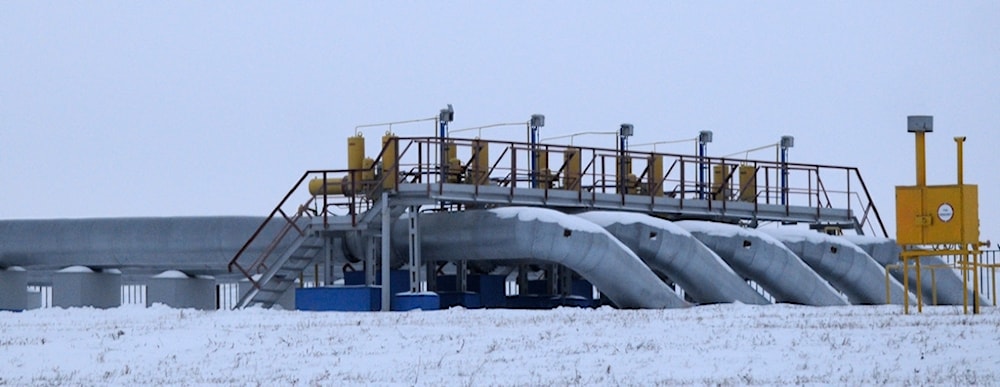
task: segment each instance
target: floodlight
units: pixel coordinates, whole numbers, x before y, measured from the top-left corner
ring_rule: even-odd
[[[530,126],[535,127],[544,127],[545,123],[545,116],[541,114],[535,114],[531,116],[530,122]]]
[[[454,118],[454,111],[452,105],[448,103],[447,108],[440,110],[439,118],[441,122],[453,122]]]
[[[624,123],[622,125],[621,123],[619,135],[622,137],[629,137],[633,136],[634,132],[634,128],[632,124]]]
[[[914,132],[912,133],[923,132],[933,132],[933,116],[907,116],[908,126],[908,132]]]
[[[709,130],[704,130],[699,133],[699,137],[698,138],[700,143],[711,143],[713,139],[713,132]]]
[[[780,142],[780,147],[785,149],[794,147],[794,138],[795,137],[786,135],[787,136],[782,136]]]

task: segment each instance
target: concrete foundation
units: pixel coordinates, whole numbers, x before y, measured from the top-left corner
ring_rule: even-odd
[[[28,273],[24,269],[17,267],[12,267],[5,270],[0,270],[0,310],[17,311],[21,311],[27,309],[27,283]]]
[[[159,303],[176,308],[191,308],[203,310],[216,310],[216,288],[214,279],[208,278],[197,278],[191,277],[179,271],[171,270],[152,277],[147,284],[146,305],[150,306],[154,303]]]
[[[52,306],[65,308],[72,307],[82,307],[111,308],[121,306],[121,290],[122,282],[120,273],[113,271],[95,272],[87,267],[79,266],[73,266],[54,273],[52,277]]]

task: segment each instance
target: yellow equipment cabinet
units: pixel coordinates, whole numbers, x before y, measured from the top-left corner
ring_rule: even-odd
[[[896,186],[897,218],[897,242],[903,245],[954,244],[958,243],[973,244],[979,241],[978,190],[977,185],[940,185],[936,186]]]

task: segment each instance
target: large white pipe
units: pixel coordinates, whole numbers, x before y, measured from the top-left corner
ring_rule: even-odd
[[[700,242],[687,231],[669,221],[638,213],[602,211],[593,211],[576,215],[603,227],[638,255],[650,268],[665,275],[688,293],[698,303],[725,303],[740,302],[746,304],[769,304],[770,302],[754,290],[717,255]]]
[[[886,304],[886,291],[887,285],[891,296],[890,304],[901,305],[909,295],[902,285],[890,277],[887,282],[885,269],[860,248],[843,238],[832,236],[814,231],[802,229],[785,228],[762,230],[782,242],[815,271],[827,280],[835,288],[844,293],[852,304],[872,305],[877,304]],[[915,304],[916,300],[911,298],[910,304]]]
[[[536,260],[559,264],[567,267],[589,281],[614,303],[623,308],[673,308],[689,306],[665,284],[630,250],[601,227],[585,220],[553,210],[521,207],[506,207],[492,210],[476,210],[461,212],[420,214],[420,226],[422,255],[440,260]],[[406,222],[397,222],[393,227],[393,247],[396,254],[407,254]]]
[[[726,261],[737,273],[756,282],[774,297],[776,301],[808,305],[826,306],[850,305],[847,301],[819,275],[779,241],[768,235],[752,229],[748,229],[733,225],[699,221],[683,221],[675,223],[687,230]]]
[[[261,217],[166,217],[162,218],[116,218],[29,220],[0,220],[0,266],[21,266],[31,270],[48,270],[77,265],[93,267],[138,268],[160,271],[175,269],[198,274],[211,274],[226,273],[228,263],[263,221]],[[264,246],[276,236],[279,225],[275,221],[273,226],[266,228],[258,239],[259,243],[249,254],[259,254]]]

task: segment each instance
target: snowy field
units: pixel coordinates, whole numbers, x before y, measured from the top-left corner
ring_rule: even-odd
[[[1000,310],[987,308],[981,316],[962,315],[960,307],[927,307],[922,315],[902,315],[900,306],[827,307],[716,305],[677,310],[560,309],[549,311],[477,310],[455,309],[435,312],[371,313],[303,312],[260,310],[206,312],[153,307],[130,306],[109,310],[52,308],[18,313],[0,312],[0,385],[185,385],[196,384],[251,385],[534,385],[813,384],[1000,384]]]

